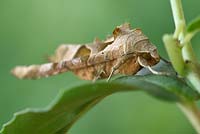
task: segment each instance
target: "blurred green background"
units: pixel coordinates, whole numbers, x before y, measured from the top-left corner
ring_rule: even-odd
[[[43,107],[49,104],[61,89],[79,84],[84,81],[79,80],[77,77],[70,73],[66,73],[58,76],[37,80],[18,80],[10,75],[10,69],[16,65],[23,64],[43,63],[48,55],[51,55],[59,44],[66,43],[84,43],[91,42],[96,37],[104,38],[111,33],[114,27],[125,22],[130,22],[133,27],[140,27],[144,32],[157,47],[161,56],[167,58],[167,56],[162,41],[162,35],[165,33],[172,33],[174,28],[171,12],[169,0],[125,0],[121,1],[111,0],[0,0],[0,126],[12,118],[13,113],[28,107]],[[159,101],[149,96],[142,92],[129,92],[127,93],[119,93],[108,97],[90,111],[75,124],[69,132],[73,134],[155,134],[175,134],[179,133],[184,134],[194,134],[195,132],[187,120],[177,107],[173,104]],[[195,0],[188,1],[184,0],[183,3],[187,22],[188,21],[200,14],[199,1]],[[197,36],[193,40],[195,50],[200,58],[200,49],[197,45],[200,40]]]

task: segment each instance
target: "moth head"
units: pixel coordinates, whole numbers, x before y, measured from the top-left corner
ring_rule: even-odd
[[[152,66],[153,65],[154,65],[160,61],[160,57],[158,52],[156,46],[152,44],[149,40],[150,39],[144,39],[146,40],[142,40],[138,42],[132,46],[133,48],[133,49],[138,56],[146,61],[148,65]]]

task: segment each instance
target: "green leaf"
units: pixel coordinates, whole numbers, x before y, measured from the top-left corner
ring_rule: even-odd
[[[111,82],[102,82],[90,83],[71,88],[63,91],[59,94],[55,101],[48,106],[47,108],[43,109],[29,109],[16,113],[11,121],[4,125],[1,131],[2,134],[62,134],[66,133],[73,124],[78,119],[86,112],[105,97],[111,94],[116,92],[127,91],[134,91],[138,90],[144,91],[152,95],[157,98],[173,102],[175,101],[190,100],[196,100],[199,96],[196,91],[192,90],[185,82],[173,76],[156,75],[152,75],[140,76],[136,76],[122,77],[115,80]]]
[[[192,20],[189,24],[187,28],[187,32],[184,40],[185,43],[188,43],[196,34],[197,33],[200,31],[200,17],[195,18],[197,19]]]
[[[187,31],[190,33],[192,33],[200,31],[200,17],[195,18],[197,19],[192,20],[189,24],[187,28]]]

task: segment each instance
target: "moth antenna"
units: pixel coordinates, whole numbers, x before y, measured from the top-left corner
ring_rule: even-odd
[[[40,65],[21,66],[18,66],[14,68],[11,72],[13,75],[20,79],[35,79],[43,77],[47,77],[58,74],[68,71],[68,69],[66,65],[66,62],[64,61],[62,61],[58,63],[48,63]]]

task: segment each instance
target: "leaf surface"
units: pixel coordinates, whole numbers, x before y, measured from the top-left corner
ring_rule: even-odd
[[[149,74],[144,76],[131,76],[121,77],[111,82],[104,82],[104,81],[93,83],[89,83],[82,85],[70,88],[62,91],[53,102],[47,107],[43,109],[27,109],[23,111],[15,113],[13,119],[4,125],[1,131],[2,134],[62,134],[66,133],[75,122],[85,113],[99,102],[105,97],[113,93],[125,91],[143,91],[148,93],[152,95],[157,98],[171,102],[175,102],[185,100],[195,100],[199,98],[199,94],[188,86],[184,81],[174,76],[158,75]]]
[[[200,16],[190,22],[187,28],[187,31],[191,33],[195,33],[200,31]]]

